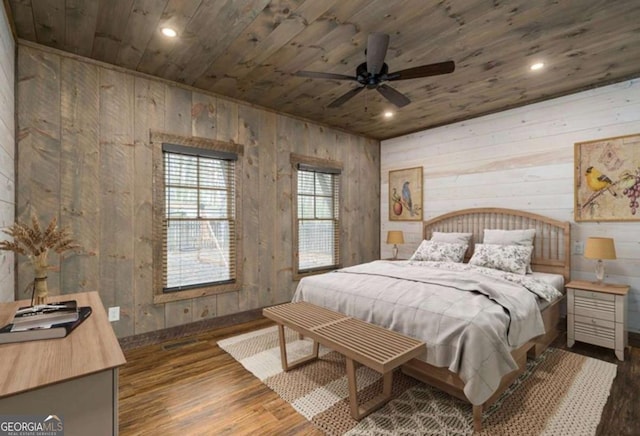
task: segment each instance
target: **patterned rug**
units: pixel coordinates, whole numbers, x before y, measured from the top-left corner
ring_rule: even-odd
[[[286,373],[282,372],[276,326],[219,341],[218,345],[227,352],[316,426],[329,435],[471,435],[473,431],[470,405],[396,371],[393,382],[393,399],[385,406],[359,422],[352,419],[349,410],[347,381],[344,356],[322,347],[318,360]],[[482,435],[594,435],[617,370],[617,365],[556,349],[549,349],[535,361],[530,360],[526,371],[484,415]],[[361,365],[356,371],[360,403],[380,393],[382,383],[380,374]],[[311,341],[298,340],[298,334],[286,329],[287,351],[291,361],[308,354],[311,349]]]

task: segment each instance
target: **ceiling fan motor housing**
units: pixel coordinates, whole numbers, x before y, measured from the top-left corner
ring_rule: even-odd
[[[362,85],[369,89],[373,89],[377,87],[383,80],[386,80],[385,76],[387,75],[388,71],[388,65],[384,62],[379,74],[372,74],[368,72],[367,63],[365,62],[357,66],[356,72],[356,80]]]

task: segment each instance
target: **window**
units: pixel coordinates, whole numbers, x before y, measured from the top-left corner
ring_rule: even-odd
[[[158,253],[154,257],[155,302],[163,302],[235,290],[239,288],[238,278],[237,245],[238,223],[236,219],[236,167],[238,154],[224,149],[213,149],[208,140],[201,139],[185,140],[190,146],[166,142],[158,143],[156,138],[154,152],[155,167],[154,214],[154,248]]]
[[[296,194],[295,221],[295,233],[294,262],[297,274],[301,275],[338,268],[340,264],[340,226],[339,219],[340,201],[340,178],[341,168],[339,163],[314,159],[307,163],[299,161],[302,157],[292,158],[295,162],[295,190]]]

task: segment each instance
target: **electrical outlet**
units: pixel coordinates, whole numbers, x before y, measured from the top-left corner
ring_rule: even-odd
[[[582,255],[584,252],[584,243],[581,241],[574,241],[573,248],[573,254],[578,255]]]
[[[118,306],[114,307],[109,307],[108,312],[108,319],[110,322],[119,321],[120,317],[120,308],[121,307]]]

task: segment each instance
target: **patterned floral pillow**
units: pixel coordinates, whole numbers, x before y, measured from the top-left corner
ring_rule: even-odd
[[[518,245],[531,246],[535,237],[536,229],[507,230],[493,229],[484,229],[484,234],[483,243],[486,244],[511,245]],[[533,273],[530,263],[527,266],[527,273]]]
[[[510,272],[522,275],[526,274],[528,265],[530,261],[533,246],[511,245],[483,244],[476,244],[474,253],[468,264]]]
[[[428,240],[424,240],[409,260],[412,261],[430,261],[453,262],[462,262],[468,246],[466,245],[454,243],[438,242]]]

